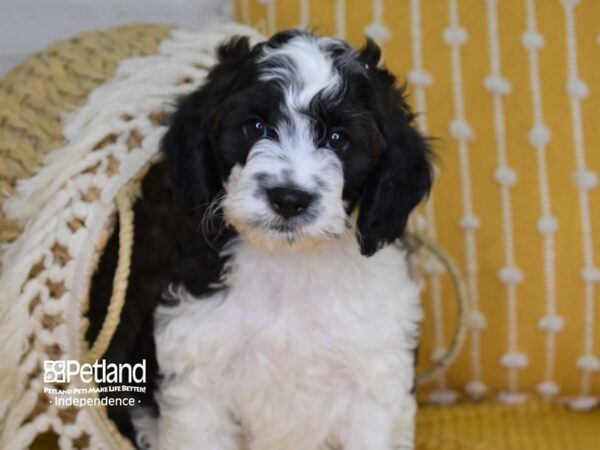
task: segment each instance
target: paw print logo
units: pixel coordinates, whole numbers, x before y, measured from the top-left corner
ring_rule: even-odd
[[[67,365],[65,361],[57,361],[45,360],[44,363],[44,382],[49,383],[62,383],[66,382],[66,371]]]

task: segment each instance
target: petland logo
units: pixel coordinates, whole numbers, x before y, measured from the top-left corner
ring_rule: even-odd
[[[106,384],[141,384],[146,382],[146,361],[132,365],[127,363],[118,364],[112,363],[108,363],[104,360],[93,363],[81,363],[76,360],[44,360],[44,383],[70,383],[73,377],[78,377],[85,383]]]
[[[136,393],[146,393],[146,361],[133,365],[125,363],[121,364],[108,363],[104,360],[93,363],[81,363],[75,360],[45,360],[44,365],[44,380],[47,384],[44,388],[44,393],[50,398],[50,402],[60,407],[109,406],[133,406],[141,401]],[[90,385],[84,387],[70,382],[77,380]]]

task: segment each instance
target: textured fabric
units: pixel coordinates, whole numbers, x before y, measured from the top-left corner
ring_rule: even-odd
[[[422,450],[591,450],[599,449],[598,438],[598,428],[600,424],[600,409],[584,414],[574,412],[558,406],[543,405],[535,402],[530,402],[523,405],[512,405],[486,404],[480,405],[464,404],[446,408],[435,406],[427,406],[420,409],[417,420],[417,429],[416,450]]]
[[[439,174],[431,199],[422,212],[429,232],[461,265],[471,289],[473,306],[472,328],[466,348],[454,367],[426,396],[434,402],[451,402],[465,392],[472,397],[497,396],[504,402],[521,402],[526,391],[575,396],[570,406],[585,410],[595,405],[600,391],[600,333],[598,329],[600,289],[600,235],[600,190],[597,185],[600,166],[600,128],[597,123],[600,110],[600,2],[593,0],[488,0],[332,0],[326,1],[236,0],[238,18],[268,33],[287,27],[309,25],[320,33],[337,35],[361,46],[367,33],[383,46],[385,64],[402,79],[407,79],[411,102],[420,113],[417,124],[435,139]],[[432,263],[425,302],[428,315],[424,328],[422,365],[426,365],[447,343],[455,318],[449,279]]]
[[[13,195],[17,180],[30,176],[38,169],[45,155],[63,143],[62,125],[60,118],[84,103],[90,91],[98,84],[112,77],[118,62],[125,57],[146,55],[155,53],[159,42],[167,36],[169,26],[138,26],[134,25],[85,33],[67,41],[57,42],[42,52],[31,55],[22,63],[14,68],[0,80],[0,166],[0,207],[8,196]],[[0,211],[0,244],[5,244],[15,239],[21,233],[21,227],[15,222],[9,220]]]

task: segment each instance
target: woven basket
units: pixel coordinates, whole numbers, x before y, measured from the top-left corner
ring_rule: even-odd
[[[40,53],[34,54],[7,74],[0,82],[0,191],[0,206],[6,197],[14,194],[16,180],[31,176],[40,166],[45,154],[63,145],[63,138],[61,116],[74,110],[84,103],[92,89],[113,76],[119,60],[129,57],[155,54],[159,43],[168,35],[169,27],[154,25],[140,25],[101,30],[83,34],[75,38],[57,43]],[[6,218],[4,214],[0,214],[0,243],[6,243],[15,239],[21,231],[19,224]]]
[[[7,213],[0,215],[0,242],[5,243],[0,284],[4,297],[0,302],[0,422],[0,448],[17,449],[55,443],[61,448],[131,448],[130,442],[120,435],[103,408],[57,407],[44,387],[73,388],[90,387],[77,380],[68,385],[43,382],[43,361],[65,359],[92,362],[103,357],[116,330],[126,296],[132,256],[133,208],[143,177],[158,160],[158,143],[164,131],[163,119],[171,112],[173,100],[197,87],[214,61],[214,47],[231,34],[244,34],[261,39],[252,29],[233,24],[221,24],[199,32],[172,31],[162,26],[132,26],[91,33],[55,45],[14,69],[0,84],[0,102],[5,106],[0,113],[0,198]],[[106,313],[91,345],[86,338],[92,278],[117,223],[118,256]],[[423,383],[433,378],[456,356],[464,335],[466,294],[456,267],[438,246],[414,233],[412,243],[442,261],[454,279],[460,302],[457,332],[447,354],[418,378]]]
[[[61,117],[82,105],[95,87],[113,76],[119,60],[156,53],[159,44],[167,35],[170,28],[163,26],[128,26],[84,34],[73,39],[55,44],[43,52],[31,56],[7,75],[0,83],[0,104],[4,105],[0,112],[0,201],[15,194],[16,181],[30,176],[39,169],[47,153],[64,145],[64,138]],[[43,342],[43,329],[51,331],[64,329],[64,315],[42,311],[42,301],[36,296],[26,305],[32,317],[37,313],[42,327],[31,326],[31,321],[26,320],[19,326],[28,328],[28,348],[18,362],[2,357],[2,367],[15,362],[20,366],[28,365],[25,376],[18,374],[15,384],[7,389],[15,389],[15,395],[9,397],[3,392],[0,408],[4,411],[9,407],[3,422],[2,448],[37,447],[41,442],[54,447],[60,443],[61,448],[128,448],[128,443],[118,435],[115,428],[102,411],[85,413],[74,408],[49,410],[49,400],[40,394],[40,361],[30,357],[35,352],[53,358],[64,357],[66,349],[57,342]],[[0,217],[0,242],[6,244],[15,240],[22,234],[24,221],[9,220],[3,213]],[[45,282],[48,292],[47,301],[55,301],[66,293],[62,282],[47,278]],[[51,248],[50,255],[59,265],[71,257],[66,248],[58,244]],[[27,275],[27,279],[35,278],[45,271],[43,262],[33,266]],[[2,323],[7,319],[8,312],[4,304],[0,310]],[[3,349],[10,347],[4,333]],[[5,403],[8,397],[14,402],[10,407]],[[4,271],[2,275],[4,280],[8,272]],[[78,226],[78,222],[72,222],[73,227]]]

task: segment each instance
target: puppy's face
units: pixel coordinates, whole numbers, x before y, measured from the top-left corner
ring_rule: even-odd
[[[234,227],[244,239],[268,247],[313,245],[338,237],[354,226],[363,252],[368,255],[402,234],[409,213],[430,188],[431,180],[428,152],[424,139],[411,127],[412,116],[400,92],[394,86],[394,77],[385,70],[377,68],[380,51],[371,41],[360,53],[341,41],[298,31],[287,31],[276,35],[266,42],[250,48],[246,39],[237,37],[219,49],[219,62],[202,88],[182,101],[164,141],[164,147],[170,163],[175,188],[186,209],[222,213],[226,223]],[[360,202],[360,212],[355,225],[349,217]]]

